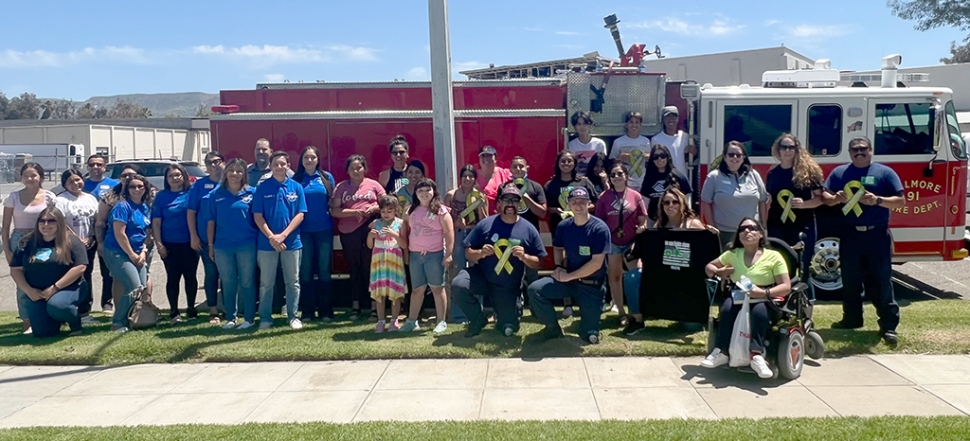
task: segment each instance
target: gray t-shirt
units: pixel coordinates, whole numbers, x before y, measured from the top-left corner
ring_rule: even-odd
[[[752,168],[749,172],[739,178],[734,175],[724,175],[716,168],[708,174],[702,187],[701,196],[701,201],[713,204],[712,210],[714,226],[722,232],[735,232],[742,219],[746,217],[751,217],[760,220],[759,209],[759,202],[768,202],[769,196],[762,179],[756,170]]]

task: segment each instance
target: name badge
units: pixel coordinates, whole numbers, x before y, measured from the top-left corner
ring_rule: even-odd
[[[861,179],[861,183],[864,185],[875,185],[875,178],[872,176],[866,176]]]
[[[591,251],[589,246],[580,246],[579,249],[579,254],[582,256],[589,256],[591,255]]]

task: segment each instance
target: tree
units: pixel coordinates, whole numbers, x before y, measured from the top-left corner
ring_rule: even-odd
[[[940,61],[945,64],[970,63],[970,41],[958,47],[955,41],[951,43],[950,51],[952,56],[941,58]]]
[[[35,95],[30,93],[25,93],[10,100],[5,119],[39,119],[41,104]]]
[[[76,118],[81,119],[92,119],[96,117],[95,114],[97,109],[89,102],[79,108],[76,113]]]
[[[205,103],[200,103],[198,107],[197,106],[197,111],[195,115],[196,118],[206,118],[212,115],[211,107],[205,105]]]
[[[74,119],[77,107],[77,103],[72,100],[47,100],[40,106],[43,111],[40,119]]]
[[[148,108],[133,102],[119,99],[108,113],[108,117],[122,119],[136,119],[149,118],[152,116],[151,112]]]
[[[0,120],[6,119],[6,115],[9,104],[9,100],[4,93],[0,90]]]
[[[966,0],[890,0],[886,3],[891,7],[893,14],[903,19],[917,21],[916,29],[922,31],[934,28],[946,26],[956,27],[970,33],[970,1]],[[969,35],[965,41],[970,41]]]

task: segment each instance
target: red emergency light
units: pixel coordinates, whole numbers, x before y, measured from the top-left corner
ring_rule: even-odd
[[[216,105],[211,108],[212,112],[222,114],[229,114],[239,112],[240,109],[238,105]]]

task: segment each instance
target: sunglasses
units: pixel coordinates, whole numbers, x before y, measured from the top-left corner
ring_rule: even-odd
[[[399,151],[394,151],[390,153],[394,156],[403,156],[407,154],[407,151],[401,150]]]
[[[658,154],[651,155],[653,160],[667,159],[670,157],[667,155],[662,153],[658,153]]]
[[[726,154],[727,157],[732,158],[743,158],[745,154],[741,153],[730,152]]]
[[[521,198],[517,197],[504,197],[499,199],[500,202],[511,204],[518,204],[521,202]]]
[[[662,201],[664,206],[680,205],[680,201],[678,200],[664,200]]]
[[[792,150],[792,151],[797,149],[797,147],[796,145],[792,145],[780,144],[779,146],[779,150],[784,151],[788,150]]]
[[[850,152],[854,154],[860,153],[864,153],[868,152],[869,148],[867,147],[859,147],[857,148],[850,148]]]
[[[183,175],[181,174],[171,174],[173,175],[169,175],[168,178],[173,179],[183,179]]]
[[[761,232],[761,228],[755,225],[745,225],[741,226],[739,231],[744,232],[749,232],[747,231],[756,232]]]
[[[92,168],[105,167],[105,164],[99,163],[89,163],[88,162],[87,167]]]
[[[609,175],[610,179],[611,178],[625,177],[625,174],[621,172],[614,172]]]
[[[208,166],[217,166],[222,164],[225,162],[221,159],[213,159],[215,160],[207,161],[206,164]]]
[[[38,225],[51,225],[56,224],[56,219],[50,218],[45,218],[43,219],[38,219]]]
[[[145,189],[145,185],[131,185],[130,184],[129,189],[134,190],[143,190]]]

